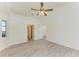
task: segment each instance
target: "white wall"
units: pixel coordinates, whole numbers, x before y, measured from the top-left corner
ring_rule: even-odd
[[[46,21],[42,21],[47,25],[47,32],[48,40],[62,45],[76,49],[78,49],[79,51],[79,3],[72,3],[65,5],[61,7],[55,11],[53,11],[52,15],[44,18],[45,20]]]
[[[26,17],[14,14],[10,14],[12,15],[8,16],[8,22],[7,33],[7,37],[2,39],[0,42],[1,42],[0,45],[0,50],[1,50],[14,44],[17,44],[27,42],[27,25],[29,24],[33,24],[35,26],[34,29],[34,40],[42,39],[44,35],[44,29],[45,31],[44,26],[39,20],[40,19],[35,19],[30,17]]]
[[[27,41],[27,26],[28,24],[32,24],[35,25],[35,30],[34,31],[35,31],[35,34],[34,34],[35,37],[34,37],[35,40],[40,39],[43,37],[41,36],[40,32],[41,33],[40,29],[42,28],[43,25],[40,22],[39,20],[28,17],[21,17],[21,16],[12,16],[10,21],[10,19],[8,24],[9,24],[8,32],[9,31],[8,37],[9,36],[9,39],[12,39],[13,41],[12,42],[15,40],[16,41],[16,39],[18,39],[18,43],[21,38],[22,41],[19,42],[22,42],[22,41],[26,42]],[[42,35],[44,34],[42,33]],[[13,38],[13,39],[12,39]]]
[[[1,30],[2,32],[1,27],[1,21],[2,17],[0,13],[1,18],[0,16],[0,41],[1,39],[1,35],[2,33]]]

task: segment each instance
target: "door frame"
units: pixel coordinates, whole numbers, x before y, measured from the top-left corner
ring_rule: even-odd
[[[32,24],[28,24],[27,27],[27,35],[28,41],[33,41],[34,39],[34,25]]]

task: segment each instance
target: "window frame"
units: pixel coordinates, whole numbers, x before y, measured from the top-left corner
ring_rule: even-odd
[[[1,24],[2,26],[1,25],[2,29],[4,28],[6,29],[2,30],[2,37],[6,37],[7,35],[7,21],[6,20],[2,20]],[[4,25],[3,23],[4,21]]]

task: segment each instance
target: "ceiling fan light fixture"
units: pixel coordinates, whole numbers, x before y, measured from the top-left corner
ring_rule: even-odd
[[[38,15],[44,16],[44,12],[42,11],[38,13],[40,14]]]
[[[39,4],[41,5],[40,9],[38,9],[30,8],[32,9],[30,10],[39,11],[36,15],[45,16],[47,16],[47,13],[45,12],[49,11],[53,11],[52,7],[51,9],[45,9],[44,7],[44,3],[42,2]]]

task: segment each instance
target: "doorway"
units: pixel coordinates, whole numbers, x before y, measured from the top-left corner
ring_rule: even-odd
[[[32,41],[34,38],[34,25],[28,24],[27,29],[27,31],[28,35],[27,33],[28,39],[28,41]]]

